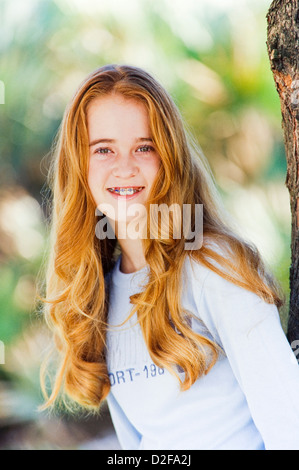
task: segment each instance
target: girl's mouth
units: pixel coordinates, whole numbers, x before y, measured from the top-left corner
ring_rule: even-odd
[[[142,187],[117,187],[107,188],[108,191],[115,197],[120,197],[128,199],[133,197],[137,194],[141,192],[144,188],[143,185]]]

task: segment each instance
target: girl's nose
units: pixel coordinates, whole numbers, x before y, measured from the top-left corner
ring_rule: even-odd
[[[119,155],[115,162],[115,163],[112,170],[112,174],[116,177],[125,179],[136,175],[138,171],[138,167],[137,167],[133,157],[130,155]]]

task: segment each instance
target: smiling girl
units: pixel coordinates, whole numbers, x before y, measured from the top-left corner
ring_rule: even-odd
[[[233,231],[221,206],[207,164],[194,144],[187,138],[179,112],[169,95],[153,77],[137,67],[110,65],[96,70],[81,85],[66,110],[50,176],[53,198],[52,232],[46,291],[45,312],[48,323],[53,330],[60,362],[46,407],[52,406],[61,396],[72,400],[89,409],[98,409],[106,398],[121,446],[127,449],[299,449],[298,364],[280,325],[278,308],[283,304],[279,289],[266,269],[256,248]],[[137,219],[131,210],[134,203],[145,209],[139,220],[150,219],[150,209],[153,204],[179,207],[182,213],[185,205],[191,208],[190,228],[194,233],[196,206],[203,205],[202,244],[196,249],[186,250],[186,236],[174,237],[183,218],[169,216],[169,236],[165,238],[159,223],[145,224],[141,237],[119,236],[131,221]],[[96,231],[97,224],[104,221],[110,228],[106,237]]]

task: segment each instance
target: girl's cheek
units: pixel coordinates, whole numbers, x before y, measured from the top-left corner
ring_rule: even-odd
[[[92,166],[90,166],[88,174],[88,184],[92,192],[95,189],[98,184],[99,180],[98,172],[95,170],[97,169]]]

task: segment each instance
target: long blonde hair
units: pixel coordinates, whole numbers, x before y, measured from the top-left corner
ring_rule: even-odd
[[[194,208],[196,204],[203,204],[203,246],[198,250],[186,251],[184,236],[177,238],[148,237],[143,240],[145,257],[149,267],[148,282],[143,292],[131,296],[132,314],[136,313],[149,353],[156,364],[175,373],[175,366],[180,366],[185,372],[183,382],[177,374],[182,390],[187,389],[214,365],[219,353],[218,344],[194,332],[189,326],[180,302],[182,268],[187,255],[230,281],[255,293],[269,303],[282,304],[281,294],[273,279],[266,271],[256,248],[236,235],[225,220],[213,180],[205,160],[198,149],[187,136],[181,117],[174,103],[162,86],[148,73],[136,67],[121,65],[108,65],[93,72],[81,85],[67,108],[62,122],[49,176],[49,184],[53,192],[50,251],[46,277],[46,294],[44,300],[45,317],[54,334],[59,363],[50,396],[46,392],[45,377],[48,366],[45,362],[42,371],[42,388],[47,397],[45,408],[54,404],[59,396],[68,397],[86,408],[97,409],[109,392],[110,386],[105,358],[105,342],[109,301],[109,291],[105,283],[105,276],[114,267],[117,239],[99,240],[95,233],[96,218],[95,213],[96,206],[87,183],[89,155],[86,112],[88,105],[97,97],[117,92],[127,98],[142,101],[148,111],[152,138],[162,163],[146,206],[148,213],[151,204],[189,204]],[[214,250],[208,240],[221,247],[221,252]],[[194,211],[191,215],[194,230]],[[174,221],[170,219],[172,232]]]

